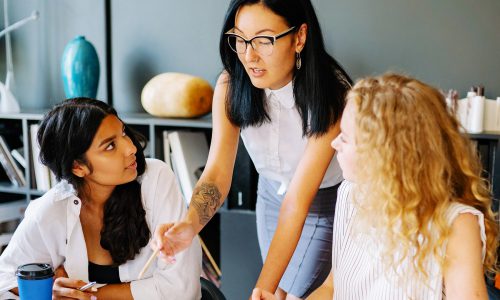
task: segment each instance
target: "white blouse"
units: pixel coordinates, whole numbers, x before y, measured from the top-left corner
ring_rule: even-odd
[[[415,278],[407,278],[406,285],[402,284],[393,271],[388,271],[384,268],[375,236],[359,238],[353,234],[353,221],[356,211],[351,199],[350,194],[353,184],[344,180],[338,190],[338,194],[333,232],[332,265],[332,270],[334,281],[334,300],[356,300],[360,299],[371,300],[404,300],[408,299],[417,300],[434,300],[443,299],[443,276],[438,263],[435,259],[430,259],[426,267],[429,277],[425,284]],[[486,253],[486,239],[483,214],[475,208],[454,202],[447,211],[447,218],[450,225],[460,213],[470,213],[477,216],[481,236],[483,261]],[[403,271],[408,269],[408,260],[397,269]]]
[[[283,194],[285,193],[305,150],[308,139],[302,135],[302,120],[296,107],[293,92],[293,86],[292,81],[282,88],[275,90],[265,89],[265,98],[267,111],[271,120],[257,127],[255,126],[248,127],[241,130],[241,137],[259,175],[282,183],[277,194]],[[321,184],[319,188],[329,187],[337,184],[342,181],[342,174],[335,155],[331,161]]]
[[[0,257],[0,295],[17,286],[15,273],[17,266],[28,263],[49,263],[56,268],[63,265],[69,277],[88,282],[88,261],[86,245],[79,217],[82,201],[77,197],[72,185],[62,181],[38,199],[31,202],[28,207],[23,220],[15,232],[8,246]],[[147,271],[142,279],[138,280],[139,273],[152,253],[151,249],[148,245],[142,248],[135,258],[119,266],[119,277],[122,282],[130,282],[131,293],[135,299],[154,300],[167,299],[201,299],[200,277],[201,271],[201,248],[198,240],[194,239],[192,245],[185,251],[176,255],[176,263],[169,265],[158,259]],[[154,159],[148,159],[145,173],[140,177],[143,206],[146,212],[146,221],[152,233],[158,224],[181,220],[185,215],[187,210],[176,183],[175,175],[164,162]]]

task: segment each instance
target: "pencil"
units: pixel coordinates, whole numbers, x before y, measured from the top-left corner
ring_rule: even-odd
[[[156,256],[157,256],[160,250],[160,248],[159,248],[155,250],[150,257],[140,272],[138,277],[139,281],[143,276],[144,274],[151,264]]]
[[[203,250],[207,256],[210,262],[214,268],[218,276],[221,276],[221,271],[215,262],[215,261],[209,251],[207,247],[201,238],[202,237],[199,237],[200,243],[201,245]]]

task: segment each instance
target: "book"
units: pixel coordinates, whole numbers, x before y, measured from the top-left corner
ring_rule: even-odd
[[[29,129],[30,131],[30,136],[31,148],[33,167],[33,172],[35,176],[35,183],[34,187],[39,190],[46,191],[50,189],[50,177],[49,168],[42,164],[39,159],[40,152],[40,148],[37,139],[37,134],[39,126],[38,124],[32,124]]]
[[[24,153],[24,149],[22,148],[18,148],[20,149],[12,149],[11,152],[12,157],[24,168],[26,168],[27,167],[26,162],[26,160],[23,153]]]
[[[7,175],[12,183],[17,186],[22,187],[26,185],[26,181],[23,173],[19,168],[14,160],[6,143],[3,137],[0,134],[0,161]]]
[[[163,142],[163,148],[164,160],[170,168],[172,168],[171,161],[170,147],[170,143],[168,137],[168,132],[169,131],[165,130],[162,132]]]
[[[198,180],[196,175],[206,164],[208,157],[208,144],[204,133],[200,131],[196,132],[184,131],[174,131],[168,133],[168,138],[171,150],[171,157],[173,170],[177,177],[184,198],[189,205],[193,192],[193,190]]]

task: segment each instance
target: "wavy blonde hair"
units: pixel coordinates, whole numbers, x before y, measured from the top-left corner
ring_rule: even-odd
[[[446,267],[443,251],[450,234],[451,227],[446,218],[446,211],[454,201],[474,207],[484,214],[486,234],[486,256],[484,262],[485,271],[495,271],[498,236],[498,226],[491,208],[492,199],[488,182],[481,177],[482,167],[476,151],[471,142],[460,130],[460,124],[447,110],[444,97],[438,90],[415,79],[395,74],[386,74],[382,76],[360,80],[347,95],[347,100],[354,102],[356,107],[357,179],[358,184],[353,193],[359,210],[359,219],[365,220],[386,238],[383,258],[386,265],[397,271],[399,263],[408,258],[412,261],[410,268],[428,278],[425,265],[432,256],[436,258],[442,270]]]

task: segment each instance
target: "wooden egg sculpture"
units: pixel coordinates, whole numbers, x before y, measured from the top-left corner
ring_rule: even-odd
[[[211,85],[205,80],[199,77],[180,73],[162,73],[152,78],[144,87],[141,94],[141,102],[143,107],[149,114],[159,117],[186,118],[198,117],[211,111],[213,92]]]

